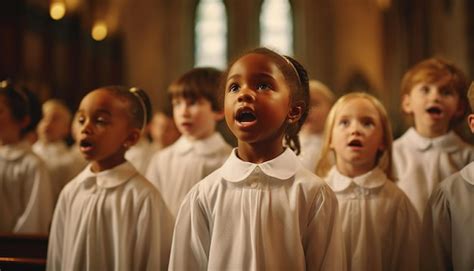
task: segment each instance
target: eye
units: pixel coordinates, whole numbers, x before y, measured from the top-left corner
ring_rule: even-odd
[[[341,119],[340,121],[339,119],[338,125],[344,127],[345,127],[349,126],[350,122],[349,120],[345,119]]]
[[[78,116],[77,118],[77,122],[82,125],[85,123],[85,118],[82,116]]]
[[[363,126],[369,128],[374,126],[374,122],[371,120],[363,120],[362,123]]]
[[[427,85],[423,85],[420,87],[420,91],[425,94],[429,92],[429,87]]]
[[[443,88],[440,90],[440,94],[443,96],[451,96],[455,95],[455,92],[450,88]]]
[[[229,92],[237,92],[239,89],[240,88],[238,84],[234,83],[233,83],[229,85],[229,89],[228,87]]]
[[[259,83],[259,85],[258,83],[256,87],[257,89],[258,90],[266,90],[271,89],[271,85],[270,85],[266,83]]]
[[[107,122],[107,120],[103,117],[97,117],[95,121],[96,121],[97,124],[102,125],[106,124]]]

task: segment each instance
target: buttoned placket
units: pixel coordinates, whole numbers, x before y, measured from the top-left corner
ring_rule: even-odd
[[[254,171],[249,178],[247,182],[249,187],[253,189],[255,189],[259,187],[259,180],[261,177],[261,169],[257,166],[254,170]]]

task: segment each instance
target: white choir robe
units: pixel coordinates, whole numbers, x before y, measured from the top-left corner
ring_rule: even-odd
[[[166,270],[168,262],[171,241],[169,237],[172,231],[169,212],[155,187],[141,175],[137,171],[128,161],[109,170],[97,173],[92,173],[89,165],[80,174],[65,186],[61,193],[55,211],[49,241],[47,264],[47,270]]]
[[[156,153],[151,160],[146,176],[158,189],[161,193],[166,204],[175,218],[181,203],[184,197],[195,184],[221,166],[225,161],[229,155],[232,149],[225,141],[219,133],[216,132],[208,138],[202,140],[192,141],[188,140],[185,136],[181,136],[174,144]]]
[[[397,178],[396,183],[406,194],[413,204],[421,220],[427,203],[430,196],[435,187],[444,179],[458,171],[474,160],[474,146],[468,144],[462,141],[462,139],[452,131],[442,136],[433,139],[425,138],[419,135],[414,128],[410,128],[405,134],[394,142],[393,147],[393,163],[395,170],[395,174]]]
[[[82,166],[78,166],[76,157],[74,157],[71,151],[64,142],[45,143],[40,141],[37,141],[32,148],[35,153],[43,159],[50,173],[52,185],[52,193],[53,201],[55,204],[63,187],[79,173],[83,168]]]
[[[235,149],[223,166],[195,185],[185,198],[179,212],[174,231],[169,270],[345,270],[344,251],[336,197],[329,187],[318,177],[303,167],[295,154],[288,148],[275,159],[259,164],[255,164],[243,161],[238,158]]]
[[[141,137],[139,141],[126,152],[125,157],[127,160],[131,162],[133,166],[137,169],[140,174],[145,175],[148,167],[150,163],[152,157],[158,149],[155,145],[151,144],[145,137]]]
[[[299,157],[303,165],[310,171],[315,172],[317,162],[319,162],[322,145],[322,134],[300,134],[301,152],[299,155]]]
[[[454,174],[443,181],[432,194],[428,205],[425,211],[422,230],[421,265],[421,270],[428,270],[432,271],[441,270],[474,270],[474,161],[458,172]]]
[[[0,146],[0,232],[21,233],[47,234],[53,211],[52,191],[50,175],[45,164],[37,155],[33,153],[29,144],[24,142],[19,144]]]
[[[344,236],[348,270],[401,270],[419,270],[419,241],[420,221],[413,206],[405,194],[393,183],[389,180],[384,172],[378,167],[363,175],[352,178],[343,175],[333,166],[325,180],[336,194],[339,204],[339,208]]]

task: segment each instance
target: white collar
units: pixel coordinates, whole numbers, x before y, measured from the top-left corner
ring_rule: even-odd
[[[461,168],[460,174],[466,182],[467,182],[472,185],[474,185],[474,162],[472,162],[466,166],[462,169]]]
[[[222,136],[217,132],[215,132],[210,136],[204,139],[192,141],[184,136],[182,136],[178,139],[174,145],[177,151],[183,154],[193,150],[198,154],[205,155],[214,153],[226,145],[226,144]]]
[[[455,132],[449,131],[448,133],[435,138],[427,138],[422,136],[412,127],[405,133],[404,137],[414,146],[418,149],[422,151],[426,150],[432,147],[439,148],[446,152],[454,152],[459,150],[463,144],[462,140],[459,137]]]
[[[113,168],[103,171],[97,173],[91,172],[91,164],[88,165],[77,177],[84,186],[88,187],[92,187],[97,186],[103,188],[113,188],[118,186],[126,182],[138,174],[137,170],[134,168],[130,162],[127,161]]]
[[[33,149],[34,151],[56,153],[62,153],[68,150],[68,148],[65,142],[62,141],[47,143],[41,141],[37,141],[37,142],[33,144]]]
[[[335,165],[330,171],[326,180],[328,184],[334,192],[339,192],[344,190],[348,188],[352,183],[362,188],[371,189],[379,187],[385,184],[389,180],[384,172],[380,168],[376,167],[372,170],[362,175],[352,178],[341,174],[337,169]]]
[[[27,153],[31,151],[31,147],[26,141],[22,141],[16,144],[4,145],[6,146],[0,146],[0,157],[8,161],[13,161],[18,159],[22,157]]]
[[[300,162],[292,150],[288,148],[280,155],[273,159],[260,164],[251,163],[251,162],[244,161],[237,157],[237,148],[234,148],[231,154],[221,168],[223,177],[226,180],[232,182],[239,182],[244,180],[255,171],[257,173],[261,170],[265,175],[282,180],[286,180],[294,176],[296,172],[301,165]]]

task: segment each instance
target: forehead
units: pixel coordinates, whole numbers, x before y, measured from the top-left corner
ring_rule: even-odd
[[[229,71],[228,78],[237,75],[265,75],[277,78],[278,79],[284,79],[283,74],[276,62],[274,58],[268,55],[252,53],[244,56],[237,60],[232,66]]]
[[[380,119],[380,116],[378,110],[372,102],[365,98],[361,98],[357,97],[349,100],[345,103],[341,105],[339,113],[336,115],[340,117],[345,116],[366,117],[370,117],[376,119]]]
[[[98,111],[105,111],[111,113],[127,112],[128,105],[125,99],[119,99],[117,96],[106,90],[99,89],[87,94],[81,102],[79,107],[79,111],[93,112]]]

